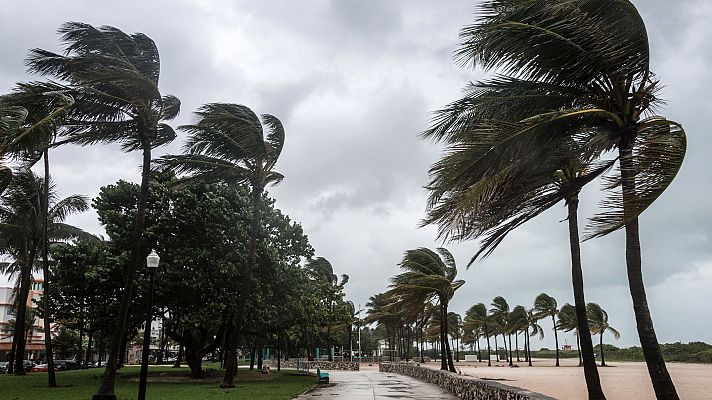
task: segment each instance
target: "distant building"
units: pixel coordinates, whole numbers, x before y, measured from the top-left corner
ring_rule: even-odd
[[[34,360],[39,359],[44,356],[44,340],[43,321],[37,302],[41,299],[43,291],[43,279],[39,278],[33,278],[26,306],[32,309],[34,318],[26,333],[26,340],[25,359],[30,359]],[[15,315],[12,311],[14,307],[12,287],[0,287],[0,360],[6,360],[12,348]]]
[[[562,345],[562,350],[565,351],[571,351],[572,349],[572,345],[567,344],[563,344],[565,345]]]

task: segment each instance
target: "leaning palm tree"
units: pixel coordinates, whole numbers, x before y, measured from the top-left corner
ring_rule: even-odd
[[[468,148],[471,152],[469,168],[478,172],[452,171],[451,177],[466,176],[474,180],[490,182],[479,190],[463,191],[470,197],[453,200],[451,208],[471,209],[484,203],[480,200],[509,185],[511,178],[546,156],[548,149],[559,149],[558,142],[574,139],[581,144],[563,158],[591,160],[616,150],[618,155],[617,166],[604,189],[609,195],[604,204],[606,210],[592,219],[588,238],[601,236],[625,227],[627,272],[640,341],[656,395],[660,399],[678,399],[677,394],[664,362],[650,316],[642,278],[638,218],[668,187],[680,169],[686,148],[685,134],[680,124],[653,114],[655,106],[662,103],[657,94],[660,84],[650,70],[649,45],[645,26],[636,8],[629,0],[533,1],[520,2],[493,0],[481,4],[481,18],[461,31],[462,45],[457,53],[461,62],[496,70],[503,74],[492,80],[473,84],[466,98],[453,104],[438,115],[429,136],[450,143],[453,149]],[[477,233],[468,232],[468,220],[447,217],[440,225],[450,232],[452,226],[463,228],[466,237],[478,237]],[[453,194],[445,190],[434,195],[431,203],[442,204]],[[599,386],[594,394],[587,374],[590,398],[604,398]],[[561,167],[552,164],[550,172],[542,175],[547,180]],[[517,213],[512,213],[516,226],[526,221]]]
[[[242,331],[245,318],[247,300],[250,296],[252,272],[255,264],[261,214],[261,201],[264,190],[269,185],[276,185],[283,179],[283,175],[274,170],[283,147],[285,134],[283,126],[279,119],[269,114],[264,114],[261,119],[246,106],[226,103],[211,103],[203,106],[195,113],[199,120],[194,124],[179,127],[189,135],[184,145],[184,154],[166,156],[160,159],[159,163],[181,173],[190,174],[182,180],[187,183],[196,182],[222,182],[233,185],[248,183],[252,189],[252,217],[248,258],[245,268],[237,302],[237,311],[228,348],[229,356],[227,360],[225,375],[220,387],[233,388],[233,378],[236,371],[236,345]]]
[[[526,319],[526,325],[527,323],[525,339],[526,341],[528,366],[532,367],[531,351],[531,347],[530,338],[533,336],[538,335],[540,340],[544,338],[544,331],[542,327],[538,324],[539,319],[535,317],[535,313],[534,309],[529,309],[531,310],[527,310]]]
[[[391,279],[390,292],[394,295],[398,296],[407,303],[425,302],[429,300],[437,300],[440,306],[439,314],[441,353],[442,358],[441,369],[455,372],[448,340],[448,327],[447,323],[448,305],[456,290],[464,285],[464,280],[456,280],[457,270],[454,258],[450,252],[444,248],[438,248],[436,252],[425,247],[406,251],[400,266],[404,271]]]
[[[59,29],[65,49],[63,55],[37,48],[31,51],[27,61],[30,71],[52,76],[67,83],[63,84],[48,82],[44,84],[48,92],[62,92],[71,94],[75,101],[67,116],[61,134],[65,141],[83,145],[120,142],[124,151],[142,150],[142,175],[134,225],[132,229],[131,244],[120,308],[112,338],[106,372],[94,397],[98,400],[116,398],[114,391],[121,344],[125,331],[129,308],[133,295],[133,279],[142,254],[141,243],[149,191],[149,182],[151,167],[151,149],[174,140],[175,134],[171,127],[161,122],[177,117],[181,104],[174,96],[162,96],[158,88],[160,73],[160,60],[158,50],[153,40],[141,33],[127,34],[116,28],[107,26],[98,28],[84,23],[71,22],[65,24]]]
[[[527,310],[523,305],[518,305],[513,308],[508,317],[508,327],[510,332],[515,334],[516,357],[518,362],[520,361],[519,352],[519,346],[518,341],[519,333],[525,332],[528,326],[527,315]],[[512,357],[511,338],[510,341],[510,366],[512,366]]]
[[[559,349],[557,329],[556,318],[559,312],[556,300],[545,293],[542,293],[536,297],[534,304],[535,318],[540,319],[547,317],[551,318],[555,335],[556,355],[556,366],[560,366],[559,359]]]
[[[592,333],[601,335],[600,336],[601,366],[606,366],[604,355],[603,335],[606,331],[610,331],[614,336],[615,339],[619,339],[620,333],[614,328],[609,325],[607,312],[601,308],[597,303],[588,303],[587,305],[588,317]]]
[[[471,324],[474,329],[480,329],[486,339],[487,345],[487,354],[488,366],[491,366],[491,353],[490,336],[492,335],[491,324],[491,318],[488,313],[486,306],[482,303],[478,303],[469,308],[464,319],[467,325]]]
[[[577,316],[575,307],[568,303],[565,303],[561,308],[557,316],[556,328],[565,332],[569,332],[573,331],[576,336],[577,340],[577,345],[579,360],[579,366],[581,366],[583,362],[581,352],[581,348],[579,335],[578,328]]]
[[[47,222],[45,226],[43,201],[45,188],[44,181],[27,168],[16,173],[5,194],[0,199],[0,252],[14,258],[15,262],[5,267],[5,272],[18,273],[19,289],[16,304],[27,304],[32,276],[32,271],[36,264],[36,256],[44,234],[44,227],[47,226],[48,239],[54,241],[63,241],[80,238],[93,237],[82,230],[63,222],[72,213],[87,211],[88,207],[88,198],[76,194],[59,200],[54,185],[49,185]],[[17,333],[25,330],[26,311],[24,307],[18,307],[17,316],[18,326],[15,332],[15,374],[24,374],[23,358],[26,346],[24,335]]]
[[[509,332],[508,327],[508,321],[510,312],[510,308],[507,301],[502,296],[498,296],[493,299],[491,305],[492,307],[489,312],[494,321],[493,326],[496,326],[495,339],[496,344],[496,332],[502,335],[505,356],[505,360],[509,360],[508,348],[507,347],[506,336]]]

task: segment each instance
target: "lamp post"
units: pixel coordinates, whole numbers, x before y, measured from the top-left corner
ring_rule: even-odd
[[[146,389],[149,357],[148,359],[150,348],[150,340],[152,316],[154,289],[154,282],[155,272],[158,266],[160,259],[159,255],[153,249],[147,257],[147,264],[149,276],[148,301],[147,304],[142,356],[142,361],[140,373],[140,379],[138,396],[138,400],[145,400],[146,396]]]

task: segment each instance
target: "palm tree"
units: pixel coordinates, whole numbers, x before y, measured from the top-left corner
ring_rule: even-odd
[[[496,328],[496,332],[502,335],[505,354],[505,360],[509,359],[507,345],[505,335],[509,334],[508,325],[508,321],[510,312],[510,308],[506,300],[502,296],[498,296],[493,299],[491,305],[490,314],[494,322],[493,324]],[[495,348],[496,346],[496,333],[495,335]]]
[[[487,354],[488,366],[491,366],[491,354],[490,337],[492,333],[490,323],[490,317],[488,314],[486,306],[482,303],[477,303],[468,309],[464,321],[465,326],[473,329],[480,329],[485,337],[487,342]]]
[[[27,304],[32,276],[32,271],[35,266],[37,251],[42,239],[45,235],[45,226],[48,240],[57,241],[66,241],[72,239],[94,237],[80,229],[63,222],[70,214],[86,211],[88,207],[88,198],[76,194],[59,200],[54,184],[45,187],[44,180],[28,169],[22,169],[17,173],[0,201],[0,251],[13,257],[15,262],[5,267],[5,272],[18,272],[19,290],[17,300],[18,305]],[[22,334],[26,317],[25,307],[18,307],[17,315],[18,325],[15,334],[15,374],[24,374],[23,361],[26,343]],[[43,201],[47,197],[47,211],[45,215]],[[45,188],[50,189],[45,198]]]
[[[557,329],[567,332],[574,331],[577,339],[577,344],[579,360],[579,367],[583,364],[578,328],[577,316],[575,307],[568,303],[566,303],[560,308],[558,315],[558,319],[556,325]]]
[[[26,137],[18,143],[23,143],[24,152],[31,153],[30,157],[34,162],[40,152],[44,162],[44,197],[42,201],[43,211],[42,248],[43,293],[49,293],[51,277],[49,267],[49,238],[48,234],[49,216],[50,177],[49,158],[49,149],[57,136],[57,126],[62,123],[69,109],[74,103],[73,97],[60,93],[47,94],[45,85],[28,83],[18,83],[14,93],[0,98],[0,102],[12,105],[24,107],[28,113],[21,127],[22,135]],[[52,335],[44,335],[46,359],[48,367],[48,387],[57,387],[53,358]],[[43,302],[43,320],[45,333],[51,331],[51,308],[50,299],[47,295]],[[0,186],[0,193],[5,189]]]
[[[345,274],[341,274],[341,282],[337,275],[333,273],[333,267],[329,261],[322,257],[318,257],[308,261],[306,265],[306,273],[308,277],[314,281],[327,285],[326,289],[325,304],[329,310],[329,319],[334,313],[334,308],[337,302],[343,295],[343,290],[345,285],[349,280],[349,276]],[[329,353],[328,357],[329,361],[333,361],[333,354],[331,340],[331,328],[335,321],[327,321],[327,346],[329,349]]]
[[[607,312],[601,308],[597,303],[588,303],[587,306],[588,317],[592,333],[601,335],[600,336],[601,366],[606,366],[604,357],[603,334],[608,330],[613,334],[615,339],[619,339],[620,333],[614,328],[609,325]]]
[[[455,361],[458,362],[460,361],[459,356],[460,340],[462,337],[462,332],[463,326],[462,317],[458,314],[454,312],[448,312],[447,318],[448,330],[451,336],[455,341],[454,345],[455,349]]]
[[[438,115],[428,137],[447,141],[456,149],[470,150],[469,167],[475,174],[459,170],[448,173],[451,180],[464,175],[475,181],[485,180],[490,185],[467,191],[468,186],[460,186],[461,193],[470,194],[467,202],[455,192],[442,191],[431,196],[431,206],[451,203],[445,209],[471,209],[493,193],[510,185],[510,178],[547,157],[548,149],[559,149],[559,143],[572,139],[579,144],[561,158],[587,160],[603,156],[613,149],[618,151],[617,166],[604,190],[609,194],[604,211],[591,220],[591,231],[585,238],[599,237],[624,227],[626,232],[626,261],[629,285],[641,344],[657,398],[678,399],[676,391],[665,366],[649,312],[642,278],[638,218],[668,187],[680,169],[686,148],[685,132],[679,124],[652,113],[661,100],[656,96],[660,85],[649,68],[649,45],[645,26],[636,8],[629,0],[536,1],[518,2],[494,0],[480,5],[482,15],[475,24],[465,27],[461,32],[462,44],[457,54],[462,64],[472,64],[504,73],[489,81],[472,84],[466,98],[453,104]],[[442,230],[455,232],[455,237],[475,237],[482,233],[472,228],[462,212],[456,217],[429,216],[429,220],[440,221]],[[527,220],[519,207],[519,212],[509,214],[514,228]],[[547,181],[560,166],[553,163],[544,177]],[[588,393],[593,398],[603,398],[601,393]],[[577,312],[582,320],[578,298]],[[583,334],[582,351],[586,348]]]
[[[160,72],[160,60],[158,50],[154,42],[146,35],[139,33],[129,35],[116,28],[107,26],[98,28],[84,23],[68,22],[58,30],[67,49],[63,55],[40,49],[31,50],[27,63],[30,71],[52,76],[67,82],[67,86],[51,83],[46,84],[48,91],[65,90],[73,96],[75,103],[69,111],[61,133],[65,141],[83,145],[99,143],[120,142],[124,151],[142,150],[142,176],[135,221],[131,238],[131,245],[120,309],[112,337],[107,369],[93,399],[115,399],[114,390],[121,343],[125,330],[129,307],[133,293],[133,278],[141,257],[141,241],[148,198],[152,148],[169,142],[175,138],[175,133],[169,126],[161,122],[175,118],[180,110],[180,101],[174,96],[162,96],[158,88]]]
[[[228,388],[234,387],[233,378],[236,371],[236,346],[244,325],[247,301],[251,291],[252,273],[255,264],[261,214],[261,198],[267,185],[276,185],[283,179],[283,175],[275,171],[275,166],[283,147],[285,134],[281,121],[272,115],[264,114],[261,121],[255,113],[246,106],[226,103],[211,103],[203,106],[195,113],[198,118],[197,124],[179,127],[189,135],[184,145],[184,154],[162,157],[158,162],[180,173],[190,174],[183,182],[222,182],[232,185],[248,183],[252,190],[252,218],[248,258],[238,296],[237,313],[228,346],[228,356],[225,374],[221,387]]]
[[[556,366],[560,366],[559,359],[559,349],[556,319],[555,319],[559,312],[556,300],[545,293],[542,293],[536,297],[534,304],[535,318],[540,319],[547,317],[551,318],[555,335],[556,355]]]
[[[454,258],[450,252],[444,248],[438,248],[436,252],[425,247],[406,251],[400,266],[404,271],[391,279],[390,292],[394,295],[400,296],[407,303],[424,303],[430,300],[437,300],[440,306],[439,320],[440,324],[440,337],[442,362],[441,369],[455,372],[448,340],[448,326],[447,322],[448,304],[454,295],[455,291],[464,285],[464,280],[456,280],[457,270]]]
[[[527,310],[526,319],[526,323],[527,325],[525,338],[526,342],[528,366],[532,367],[531,352],[531,345],[530,340],[531,336],[538,335],[540,340],[544,338],[544,332],[542,327],[538,323],[539,319],[535,317],[535,313],[534,309],[529,309],[531,310]]]
[[[523,305],[518,305],[513,308],[508,317],[508,323],[509,331],[515,334],[516,357],[518,362],[520,361],[519,353],[518,338],[520,332],[526,332],[528,326],[527,315],[527,310]],[[512,365],[511,342],[510,338],[510,366]]]

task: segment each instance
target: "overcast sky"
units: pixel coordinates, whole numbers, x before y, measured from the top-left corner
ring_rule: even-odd
[[[194,109],[206,102],[234,102],[281,118],[286,130],[286,144],[277,168],[287,177],[280,186],[269,190],[281,209],[302,224],[318,254],[330,260],[338,273],[350,274],[346,297],[364,306],[369,296],[384,290],[405,250],[421,246],[436,247],[434,228],[416,228],[425,210],[427,168],[440,156],[440,147],[418,140],[418,133],[427,127],[428,113],[459,97],[466,82],[486,77],[486,73],[458,68],[452,61],[460,27],[473,21],[476,1],[349,0],[277,1],[146,1],[98,2],[65,0],[60,2],[36,1],[5,1],[0,9],[0,91],[7,92],[15,82],[28,79],[23,62],[29,48],[59,50],[56,29],[66,20],[115,26],[127,32],[143,32],[155,40],[162,56],[161,91],[180,97],[183,111],[174,126],[189,122]],[[708,318],[712,295],[712,197],[709,156],[712,152],[712,137],[703,122],[712,112],[708,98],[712,4],[706,0],[663,1],[634,1],[646,21],[651,42],[652,68],[665,86],[663,114],[685,125],[690,147],[681,172],[667,192],[641,218],[644,278],[655,325],[660,342],[704,340],[712,343],[712,319]],[[531,306],[536,295],[545,291],[561,303],[573,302],[565,209],[562,204],[514,232],[491,257],[466,270],[465,265],[477,247],[475,243],[448,244],[460,265],[460,277],[468,282],[456,295],[450,309],[463,314],[474,302],[489,304],[494,296],[503,295],[511,305]],[[623,236],[620,232],[582,245],[587,300],[600,303],[609,313],[611,324],[622,333],[618,346],[638,345],[624,265]],[[53,177],[64,195],[79,193],[94,197],[100,187],[122,179],[139,181],[139,154],[124,154],[111,146],[58,149],[51,154]],[[591,187],[582,195],[582,221],[596,210],[598,187]],[[93,233],[104,233],[93,211],[69,220]],[[548,336],[542,345],[553,347],[550,321],[543,321]],[[156,153],[180,151],[179,140]]]

